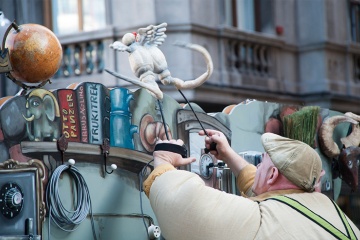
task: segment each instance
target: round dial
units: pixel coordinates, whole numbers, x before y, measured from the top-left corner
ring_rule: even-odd
[[[15,183],[10,182],[5,184],[1,187],[0,194],[0,210],[3,215],[8,218],[12,218],[18,215],[20,212],[22,208],[23,204],[23,194],[20,187]]]
[[[11,188],[6,192],[5,197],[6,206],[11,209],[15,209],[19,206],[21,205],[22,201],[22,196],[20,192],[17,188]]]
[[[213,158],[208,154],[202,154],[200,160],[200,174],[203,178],[208,179],[212,176],[213,171],[211,166],[213,165]]]

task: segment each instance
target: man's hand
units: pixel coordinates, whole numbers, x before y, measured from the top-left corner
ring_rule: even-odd
[[[156,167],[162,164],[166,164],[169,163],[173,165],[175,167],[183,166],[195,161],[197,161],[195,157],[184,158],[179,154],[167,151],[155,151],[153,152],[154,162],[154,167]],[[182,146],[184,143],[181,139],[175,140],[176,139],[168,140],[161,140],[159,139],[156,144],[161,143],[167,143],[174,144]]]
[[[208,136],[205,137],[205,148],[210,149],[210,153],[220,160],[226,161],[227,159],[228,152],[232,150],[228,142],[226,137],[222,132],[214,130],[208,129],[206,129]],[[211,145],[212,143],[216,143],[216,149],[214,150],[211,149]],[[203,130],[199,132],[200,137],[201,136],[205,136],[205,132]]]
[[[222,160],[229,166],[231,170],[234,174],[237,177],[242,169],[249,164],[249,163],[233,150],[229,144],[229,143],[226,137],[222,132],[210,129],[206,129],[208,136],[205,137],[205,147],[209,149],[210,149],[210,144],[212,143],[216,143],[216,150],[211,150],[210,153],[214,155],[218,160]],[[200,130],[199,135],[201,136],[205,136],[205,132]]]

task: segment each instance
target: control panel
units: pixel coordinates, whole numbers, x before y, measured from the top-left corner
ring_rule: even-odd
[[[37,218],[36,186],[36,177],[34,172],[28,171],[15,171],[11,172],[7,171],[8,172],[0,172],[0,239],[2,239],[6,236],[20,236],[25,234],[25,230],[31,225],[31,229],[37,229],[37,222],[32,220],[31,224],[25,224],[31,219],[36,220]]]
[[[23,206],[23,193],[19,185],[13,182],[4,183],[0,190],[0,210],[1,214],[7,218],[13,218],[17,216],[21,211]]]

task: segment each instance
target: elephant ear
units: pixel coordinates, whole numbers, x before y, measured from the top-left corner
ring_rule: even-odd
[[[45,95],[43,99],[44,110],[47,117],[50,121],[54,121],[55,119],[55,103],[53,99],[50,95]]]

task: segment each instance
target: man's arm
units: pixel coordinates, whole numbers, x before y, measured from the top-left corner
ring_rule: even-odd
[[[152,208],[155,214],[164,237],[165,239],[178,240],[189,239],[193,240],[214,239],[254,239],[260,225],[260,212],[258,203],[246,198],[220,191],[205,185],[203,180],[197,174],[182,170],[175,170],[166,172],[156,178],[151,188],[149,197]]]
[[[205,147],[210,149],[211,144],[216,143],[216,149],[210,150],[210,153],[214,155],[217,159],[222,160],[226,163],[233,173],[237,179],[237,186],[240,192],[241,192],[248,196],[252,196],[253,194],[251,189],[254,181],[256,171],[256,167],[248,163],[245,159],[235,152],[229,144],[226,137],[222,132],[210,129],[207,129],[206,132],[208,135],[205,139]],[[200,131],[198,135],[205,135],[204,131]]]
[[[158,221],[164,237],[171,240],[184,239],[190,239],[194,240],[207,239],[236,239],[246,234],[246,238],[253,239],[257,231],[260,224],[260,214],[259,207],[257,203],[245,198],[223,192],[207,186],[206,187],[204,182],[197,174],[186,171],[176,169],[175,167],[192,162],[196,158],[182,158],[180,154],[166,151],[156,151],[153,153],[155,169],[144,183],[144,189],[147,189],[147,193],[150,203]],[[181,140],[171,140],[162,142],[183,145]]]

